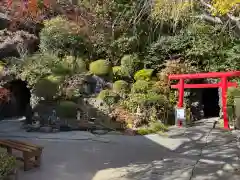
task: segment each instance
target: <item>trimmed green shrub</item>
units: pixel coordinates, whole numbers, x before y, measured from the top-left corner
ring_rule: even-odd
[[[113,74],[114,76],[122,74],[121,73],[121,66],[115,66],[111,69],[113,70]]]
[[[16,159],[12,156],[10,156],[6,153],[0,152],[0,179],[4,179],[5,178],[13,171],[16,166]]]
[[[149,106],[165,106],[167,104],[167,100],[166,97],[161,94],[156,93],[151,91],[149,91],[146,95],[144,101],[144,105]]]
[[[148,93],[131,93],[128,98],[122,101],[121,100],[121,105],[125,108],[129,110],[131,112],[136,112],[138,106],[144,107],[142,106],[149,107],[163,107],[167,105],[167,101],[166,97],[160,94],[155,93],[150,91],[146,92]]]
[[[113,85],[113,91],[117,93],[126,93],[129,89],[129,85],[126,81],[122,80],[117,80],[119,81],[115,81]]]
[[[43,97],[45,99],[50,100],[54,98],[57,94],[59,86],[63,80],[63,78],[64,77],[60,76],[51,75],[39,80],[35,86],[34,89],[34,93],[39,97]]]
[[[104,76],[110,74],[112,70],[112,68],[109,62],[105,60],[101,60],[103,59],[95,61],[91,63],[90,62],[90,66],[89,68],[91,73],[92,73],[98,76]]]
[[[152,74],[154,70],[152,69],[144,69],[137,71],[134,76],[134,78],[137,82],[137,80],[141,80],[150,81],[152,77]]]
[[[164,95],[163,97],[163,95],[152,92],[149,92],[145,94],[137,93],[131,94],[130,99],[131,97],[131,101],[137,103],[138,105],[145,106],[164,106],[166,103],[166,99]]]
[[[112,68],[113,72],[113,77],[115,81],[118,80],[124,79],[124,78],[128,77],[128,75],[125,71],[124,73],[121,66],[115,66]]]
[[[132,77],[136,71],[140,68],[140,60],[138,56],[139,55],[133,54],[131,55],[124,55],[121,60],[121,68],[123,73],[130,77]]]
[[[99,93],[98,98],[102,100],[108,105],[110,106],[118,102],[119,98],[119,95],[115,93],[111,90],[106,89],[108,90],[103,90]]]
[[[59,102],[59,103],[56,108],[57,115],[60,115],[58,116],[68,118],[72,118],[76,117],[77,113],[78,106],[75,102],[69,101],[63,101]]]
[[[143,80],[139,80],[137,81],[132,85],[131,92],[134,93],[147,93],[147,91],[151,89],[152,85],[152,83],[148,81]]]

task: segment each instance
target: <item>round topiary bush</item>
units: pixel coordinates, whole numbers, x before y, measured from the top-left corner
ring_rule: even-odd
[[[131,92],[134,93],[147,93],[147,91],[151,89],[152,85],[152,83],[148,81],[143,80],[139,80],[137,81],[132,85]]]
[[[91,63],[90,62],[90,66],[89,68],[91,73],[93,73],[95,75],[100,76],[104,76],[109,74],[110,73],[111,73],[112,68],[109,62],[105,60],[98,60],[96,61],[95,61]]]
[[[128,91],[129,87],[129,85],[126,81],[122,80],[117,80],[119,81],[115,81],[113,85],[113,91],[117,93],[126,93]]]
[[[152,77],[153,71],[155,70],[151,69],[144,69],[137,71],[134,76],[134,78],[137,82],[137,80],[141,80],[150,81]]]
[[[115,66],[111,69],[113,70],[113,75],[119,75],[121,72],[121,66]]]
[[[58,91],[59,86],[63,80],[63,78],[64,77],[60,76],[51,75],[39,80],[36,85],[35,84],[34,91],[35,95],[39,97],[43,97],[44,99],[49,100],[53,99],[56,95]]]
[[[78,106],[75,102],[69,101],[61,101],[56,108],[57,115],[60,115],[58,116],[68,118],[72,118],[76,117],[77,113]]]

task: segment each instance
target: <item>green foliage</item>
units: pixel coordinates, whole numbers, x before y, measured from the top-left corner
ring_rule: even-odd
[[[71,56],[67,56],[58,61],[60,62],[52,68],[52,72],[55,74],[62,75],[66,75],[77,74],[82,73],[87,71],[86,68],[86,64],[82,58],[79,58]]]
[[[106,89],[108,90],[103,90],[99,93],[98,98],[102,100],[109,106],[110,106],[118,102],[119,98],[118,94],[117,94],[111,90]]]
[[[121,75],[122,77],[122,73],[121,66],[115,66],[112,68],[113,74],[113,76],[114,80],[118,80],[122,79]]]
[[[169,22],[176,28],[178,24],[182,23],[185,21],[189,20],[191,15],[192,15],[193,5],[194,5],[193,2],[195,1],[184,0],[186,1],[177,1],[159,0],[154,1],[154,2],[152,14],[153,18],[160,21],[167,21]]]
[[[105,60],[101,60],[103,59],[95,61],[90,64],[90,72],[98,76],[105,76],[109,74],[110,72],[111,74],[112,68],[109,62]]]
[[[149,91],[152,87],[152,82],[147,81],[143,80],[139,80],[137,81],[132,85],[131,92],[134,93],[147,93],[147,91]]]
[[[124,55],[121,60],[121,64],[122,72],[130,77],[133,77],[134,73],[139,69],[141,64],[138,55],[134,54],[132,55]]]
[[[61,76],[50,75],[48,76],[43,78],[39,80],[36,84],[34,88],[34,94],[39,97],[42,97],[47,100],[50,100],[57,96],[57,95],[59,88],[60,84],[62,83],[64,78]]]
[[[167,100],[166,97],[160,94],[158,94],[154,92],[148,91],[150,92],[143,94],[145,93],[133,93],[129,95],[128,99],[125,100],[121,102],[121,105],[125,108],[129,110],[131,112],[136,112],[138,106],[143,107],[149,108],[150,107],[163,107],[167,104]]]
[[[73,87],[70,87],[66,88],[65,94],[67,99],[74,99],[80,97],[81,94],[80,93],[78,88]]]
[[[227,98],[228,96],[227,103],[229,106],[234,106],[234,97],[236,96],[240,96],[240,88],[234,88],[230,87],[229,89],[228,87]]]
[[[137,51],[138,42],[138,38],[135,36],[130,37],[122,36],[115,40],[111,43],[111,50],[115,56],[115,57],[119,57],[119,58],[124,56],[124,54],[127,54],[132,53]]]
[[[115,81],[125,79],[129,76],[128,75],[127,73],[123,71],[121,66],[115,66],[112,68],[113,72],[113,77]]]
[[[152,74],[154,70],[152,69],[143,69],[138,71],[137,71],[134,76],[134,78],[136,81],[141,80],[150,81],[152,77]]]
[[[69,101],[60,101],[56,108],[57,115],[61,116],[59,117],[71,118],[75,118],[77,114],[77,110],[78,106],[75,102]]]
[[[75,54],[79,54],[79,55],[85,52],[86,48],[87,40],[87,38],[85,34],[82,30],[77,24],[66,19],[62,17],[58,16],[58,17],[53,18],[44,22],[44,27],[41,32],[40,35],[40,49],[43,51],[49,51],[53,53],[68,54],[74,53]]]
[[[228,71],[239,70],[240,68],[240,59],[239,55],[240,51],[240,42],[238,41],[234,41],[233,43],[229,43],[227,47],[222,50],[218,58],[215,58],[215,62],[214,60],[211,64],[212,65],[211,68],[213,71]]]
[[[184,57],[186,53],[186,52],[191,45],[191,41],[190,37],[185,34],[186,33],[182,33],[174,36],[162,36],[155,42],[150,45],[148,49],[148,53],[146,57],[147,62],[148,66],[149,66],[155,69],[156,68],[158,68],[158,65],[163,64],[165,60],[172,59],[172,56],[179,56],[179,55]]]
[[[141,128],[137,129],[137,134],[142,135],[153,134],[161,132],[165,132],[169,130],[168,129],[162,122],[158,121],[159,122],[152,122],[147,126],[139,127]]]
[[[23,80],[27,80],[30,86],[34,86],[40,78],[42,78],[48,75],[52,74],[52,69],[61,61],[56,56],[52,54],[45,53],[43,54],[35,54],[31,56],[25,58],[23,63],[21,66],[21,72],[20,76]]]
[[[0,73],[2,73],[5,67],[5,63],[1,61],[0,62]]]
[[[0,152],[0,179],[5,179],[9,173],[11,173],[14,169],[16,166],[16,159],[12,156],[10,156],[6,153]]]
[[[113,91],[117,93],[121,93],[120,94],[128,92],[129,88],[129,85],[126,81],[122,80],[117,80],[119,81],[115,81],[113,85]]]

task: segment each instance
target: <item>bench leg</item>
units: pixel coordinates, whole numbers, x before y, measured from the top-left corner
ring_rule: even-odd
[[[39,156],[35,156],[35,165],[36,167],[40,167],[41,163],[41,155],[37,155]]]
[[[24,167],[24,171],[26,171],[30,169],[30,164],[31,166],[30,162],[30,159],[28,155],[28,153],[23,153],[23,157]]]
[[[8,147],[7,148],[7,153],[11,155],[12,155],[12,148]]]

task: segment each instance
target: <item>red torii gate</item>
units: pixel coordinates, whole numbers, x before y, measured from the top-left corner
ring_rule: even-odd
[[[189,74],[169,75],[169,80],[179,80],[179,83],[176,85],[172,85],[171,88],[178,89],[179,94],[178,101],[178,106],[179,108],[183,107],[184,93],[184,89],[187,88],[222,88],[222,107],[224,122],[224,127],[225,129],[229,129],[229,125],[227,113],[227,91],[228,87],[236,87],[239,85],[236,83],[232,82],[228,82],[228,77],[233,77],[240,76],[240,71],[233,71],[231,72],[211,72],[207,73]],[[186,79],[202,79],[205,78],[219,78],[222,80],[218,83],[214,84],[185,84],[184,81]]]

